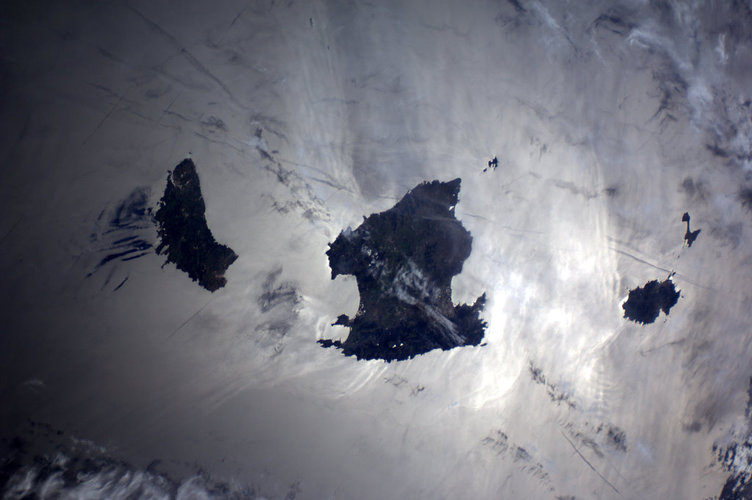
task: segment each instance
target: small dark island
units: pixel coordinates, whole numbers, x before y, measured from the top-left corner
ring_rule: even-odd
[[[167,254],[166,263],[175,263],[178,269],[187,273],[192,280],[198,281],[199,285],[213,292],[226,284],[225,271],[239,257],[227,246],[217,243],[208,228],[205,216],[205,204],[201,193],[199,179],[192,159],[185,159],[168,175],[166,188],[155,215],[160,243],[156,249],[157,254]]]
[[[685,242],[689,248],[691,247],[701,231],[700,229],[691,232],[690,225],[690,216],[688,212],[685,212],[682,217],[682,222],[686,222],[686,230],[684,238]]]
[[[391,210],[371,215],[355,230],[348,229],[340,233],[327,252],[333,277],[350,274],[356,277],[361,303],[354,319],[340,314],[335,324],[350,327],[350,333],[345,341],[318,340],[325,347],[338,347],[346,355],[363,359],[404,360],[435,349],[446,350],[463,345],[478,345],[484,336],[486,324],[479,316],[485,304],[485,294],[481,295],[472,306],[465,304],[454,306],[451,299],[451,281],[461,270],[471,251],[472,236],[455,217],[454,208],[458,201],[460,178],[447,182],[437,181],[422,183],[409,192]]]
[[[678,301],[681,292],[676,290],[674,284],[669,277],[660,284],[657,280],[653,280],[647,283],[642,287],[637,287],[629,292],[628,300],[623,305],[624,313],[624,317],[633,321],[644,324],[652,323],[657,319],[660,310],[663,310],[664,314],[668,315],[670,310]]]

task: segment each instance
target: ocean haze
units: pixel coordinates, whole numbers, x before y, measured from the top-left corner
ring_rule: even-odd
[[[743,2],[553,1],[219,1],[1,1],[0,8],[0,447],[4,498],[46,491],[78,496],[89,486],[60,479],[84,473],[116,487],[102,494],[282,498],[664,498],[669,499],[748,498],[749,400],[752,345],[749,339],[751,286],[752,6]],[[453,213],[472,237],[471,253],[451,283],[453,304],[471,304],[485,292],[485,334],[481,344],[427,352],[405,361],[360,360],[320,346],[318,339],[346,340],[347,329],[333,324],[342,313],[354,318],[360,299],[354,276],[332,278],[326,251],[340,233],[393,206],[421,182],[458,179],[462,187]],[[225,285],[211,293],[155,252],[160,238],[152,216],[165,189],[167,173],[188,157],[196,165],[210,234],[239,257],[224,271]],[[627,320],[623,308],[631,290],[669,277],[681,296],[649,325]],[[685,211],[700,234],[687,247]]]

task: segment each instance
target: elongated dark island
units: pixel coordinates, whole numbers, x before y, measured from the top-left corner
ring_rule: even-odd
[[[217,243],[207,225],[205,214],[205,205],[201,192],[199,180],[195,165],[191,159],[185,159],[168,174],[166,188],[155,215],[160,243],[155,250],[159,254],[166,254],[167,258],[165,264],[173,263],[201,286],[212,292],[224,286],[226,282],[224,275],[227,269],[238,257],[228,246]]]

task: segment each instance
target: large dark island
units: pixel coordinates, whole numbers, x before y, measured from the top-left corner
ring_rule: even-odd
[[[628,299],[622,306],[624,310],[624,317],[638,323],[645,324],[653,323],[658,317],[661,309],[667,316],[671,308],[677,303],[680,296],[680,292],[676,290],[675,286],[670,277],[661,282],[654,280],[647,283],[642,287],[637,287],[629,292]]]
[[[351,328],[345,341],[319,340],[323,346],[340,348],[345,355],[353,355],[360,359],[404,360],[434,349],[446,350],[459,346],[480,344],[487,324],[478,316],[485,304],[485,293],[471,306],[465,304],[454,306],[451,299],[451,278],[460,273],[464,262],[470,256],[472,239],[470,234],[454,216],[454,207],[457,203],[460,186],[460,178],[447,182],[432,181],[418,185],[391,209],[370,216],[355,230],[348,229],[340,233],[327,252],[333,277],[350,274],[356,276],[360,297],[360,305],[354,319],[342,314],[335,323]]]
[[[224,245],[217,243],[207,225],[205,214],[205,204],[201,193],[199,179],[192,159],[185,159],[168,175],[166,188],[155,215],[160,243],[156,250],[158,254],[167,254],[167,263],[175,263],[177,268],[187,273],[192,280],[198,281],[199,285],[212,292],[226,285],[225,271],[238,257],[233,250]]]

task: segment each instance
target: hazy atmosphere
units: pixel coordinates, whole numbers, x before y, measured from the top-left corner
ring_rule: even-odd
[[[0,496],[49,498],[480,499],[752,499],[752,121],[752,3],[745,0],[505,1],[84,0],[77,1],[0,0]]]

